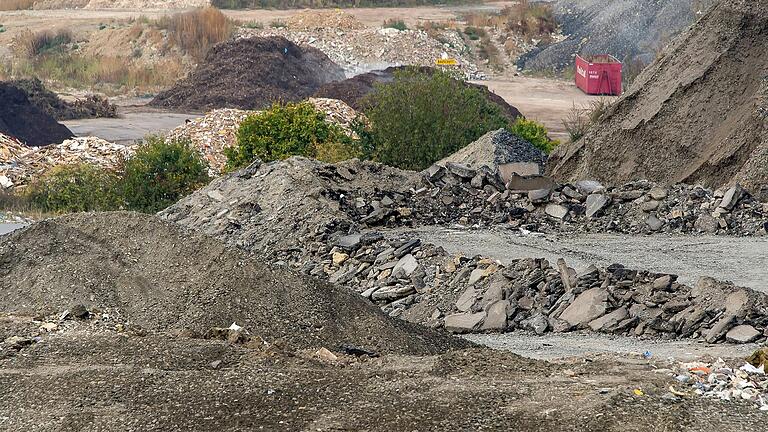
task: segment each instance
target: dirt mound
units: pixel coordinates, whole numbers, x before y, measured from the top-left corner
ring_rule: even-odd
[[[0,129],[0,133],[15,137],[30,146],[42,146],[60,142],[73,136],[69,129],[58,123],[50,116],[31,103],[23,91],[8,83],[0,82]]]
[[[25,92],[30,102],[37,107],[59,121],[68,120],[92,118],[117,118],[117,107],[109,102],[106,98],[95,95],[89,95],[84,98],[69,102],[62,99],[57,95],[46,88],[39,79],[25,79],[12,81],[11,84]]]
[[[321,85],[336,80],[344,79],[343,71],[319,50],[311,47],[300,47],[282,37],[266,37],[242,39],[221,43],[211,49],[203,62],[186,78],[180,81],[170,89],[160,93],[151,101],[150,105],[171,108],[194,110],[202,110],[218,108],[262,109],[278,101],[289,102],[301,100],[312,95]]]
[[[552,173],[559,178],[595,178],[611,183],[643,178],[666,183],[681,182],[698,183],[715,187],[739,181],[753,192],[763,191],[763,198],[768,198],[768,151],[768,54],[768,9],[763,2],[755,0],[722,1],[686,33],[675,40],[658,60],[638,77],[632,89],[614,104],[595,127],[581,141],[558,148],[551,161]]]
[[[360,111],[364,108],[363,103],[364,98],[375,90],[375,84],[384,84],[392,82],[396,71],[404,69],[406,67],[389,67],[382,70],[376,70],[358,75],[348,79],[329,83],[322,86],[315,92],[315,97],[335,99],[342,100],[356,110]],[[491,102],[499,106],[506,117],[512,120],[523,116],[517,108],[508,104],[503,98],[490,91],[486,86],[470,83],[464,84],[480,89]],[[419,67],[419,70],[425,73],[431,73],[435,69],[428,67]]]
[[[704,11],[713,4],[715,0],[674,0],[668,1],[622,0],[607,2],[600,0],[556,0],[553,6],[553,12],[567,38],[554,44],[536,49],[521,57],[518,63],[519,67],[531,70],[561,71],[573,67],[575,54],[611,54],[628,64],[638,62],[642,65],[649,64],[671,37],[686,29]]]
[[[207,237],[185,232],[179,227],[163,222],[152,216],[126,212],[73,215],[44,221],[0,239],[0,260],[3,270],[0,276],[0,310],[20,314],[56,313],[81,303],[89,310],[99,310],[130,325],[137,325],[149,330],[187,329],[196,332],[205,332],[214,327],[226,327],[233,322],[269,341],[281,339],[298,348],[351,344],[380,352],[401,353],[435,353],[463,344],[446,336],[388,318],[351,291],[260,264],[242,253]]]

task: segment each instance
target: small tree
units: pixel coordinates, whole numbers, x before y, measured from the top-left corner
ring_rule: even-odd
[[[510,130],[511,133],[530,142],[537,148],[547,154],[554,150],[560,143],[558,140],[551,140],[548,136],[545,126],[533,120],[527,120],[519,117],[512,126]]]
[[[299,104],[273,105],[270,109],[250,116],[241,123],[237,136],[237,145],[224,150],[228,159],[227,168],[234,169],[248,165],[257,158],[266,161],[282,160],[292,156],[302,156],[321,159],[330,163],[359,156],[359,151],[356,143],[344,133],[338,125],[330,124],[325,121],[325,114],[306,101]]]
[[[383,163],[405,169],[422,169],[462,148],[489,131],[510,126],[498,106],[489,101],[478,89],[468,86],[448,72],[438,71],[427,73],[412,69],[395,72],[394,82],[385,84],[377,84],[376,89],[365,102],[365,113],[372,125],[369,133],[364,134],[365,146],[373,147],[373,158]]]
[[[158,137],[150,137],[140,146],[135,154],[124,163],[119,189],[128,209],[153,213],[163,209],[204,185],[210,180],[207,164],[199,153],[186,141],[174,141],[168,142]]]
[[[111,171],[89,164],[75,164],[73,165],[64,165],[56,167],[31,184],[25,193],[30,205],[40,211],[54,213],[116,210],[120,207],[120,200],[116,190],[117,176]]]

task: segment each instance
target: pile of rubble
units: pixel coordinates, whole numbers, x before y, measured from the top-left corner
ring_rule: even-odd
[[[77,137],[66,140],[59,144],[38,148],[27,148],[22,152],[18,146],[12,142],[7,145],[0,140],[0,183],[3,188],[21,187],[30,183],[30,181],[43,175],[53,168],[60,165],[83,164],[90,164],[109,169],[115,169],[124,160],[135,152],[136,146],[126,146],[112,143],[97,137]]]
[[[286,28],[253,29],[243,28],[237,33],[238,38],[281,36],[299,45],[307,45],[319,49],[344,69],[348,75],[355,75],[375,69],[381,69],[391,66],[411,65],[418,66],[434,66],[436,60],[445,57],[455,58],[459,63],[460,70],[471,80],[486,79],[485,73],[481,72],[466,54],[467,50],[463,39],[455,31],[447,30],[440,33],[441,42],[421,30],[399,30],[392,28],[351,28],[343,29],[328,27],[305,29]]]
[[[694,362],[690,363],[679,363],[672,375],[679,384],[670,386],[670,391],[677,397],[690,397],[694,395],[726,401],[737,400],[747,400],[752,402],[762,411],[768,411],[768,376],[766,372],[768,362],[751,361],[741,367],[728,365],[722,359],[718,359],[715,363]],[[756,352],[753,357],[763,352],[768,356],[768,347]]]
[[[167,139],[182,139],[189,140],[194,147],[198,149],[208,162],[210,173],[213,177],[222,173],[227,161],[223,149],[234,145],[237,140],[237,132],[243,120],[249,116],[261,112],[248,110],[232,109],[217,109],[207,113],[205,116],[190,120],[174,129],[167,134]],[[355,137],[354,133],[351,128],[353,123],[356,119],[365,121],[363,116],[342,101],[325,98],[309,98],[308,102],[314,105],[316,109],[324,113],[328,122],[337,125],[349,135]]]
[[[340,9],[324,11],[313,10],[311,11],[302,11],[285,19],[285,23],[288,28],[299,30],[315,30],[329,28],[345,31],[352,30],[359,30],[365,28],[365,25],[353,15]]]

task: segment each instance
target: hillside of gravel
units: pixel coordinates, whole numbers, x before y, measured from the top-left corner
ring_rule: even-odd
[[[406,67],[389,67],[385,69],[370,71],[347,79],[333,82],[321,86],[315,93],[315,97],[337,99],[343,101],[358,111],[364,108],[365,97],[374,92],[376,84],[385,84],[393,82],[395,72],[402,70]],[[463,82],[463,84],[479,89],[485,94],[489,101],[500,107],[504,115],[511,120],[523,116],[519,110],[505,101],[502,97],[492,92],[485,86],[478,84]],[[419,67],[419,71],[430,74],[435,69],[430,67]]]
[[[386,317],[363,299],[347,290],[259,263],[211,238],[187,232],[152,216],[125,212],[72,215],[43,221],[0,239],[0,311],[35,316],[59,313],[80,304],[92,313],[108,314],[112,320],[154,331],[182,330],[203,333],[235,323],[250,332],[269,341],[282,340],[296,348],[331,347],[350,344],[379,352],[420,354],[440,352],[463,343],[436,333]]]
[[[318,49],[305,46],[299,46],[281,37],[256,37],[224,42],[213,47],[208,53],[204,61],[187,77],[179,81],[171,88],[160,93],[150,102],[151,106],[188,110],[206,110],[218,108],[263,109],[276,102],[295,102],[311,96],[324,84],[345,78],[343,70]]]
[[[10,83],[0,81],[0,133],[16,138],[29,146],[42,146],[61,142],[73,136],[67,127],[58,123],[54,118],[30,102],[25,92]]]
[[[562,146],[553,155],[550,162],[551,172],[559,179],[594,178],[610,183],[615,183],[644,178],[668,184],[681,181],[713,187],[739,182],[756,195],[768,199],[768,50],[768,8],[763,1],[740,0],[721,2],[692,28],[674,41],[658,60],[638,77],[633,88],[611,107],[596,126],[582,139],[575,143]]]
[[[573,67],[575,55],[611,54],[628,64],[637,61],[647,65],[653,60],[656,54],[672,37],[688,28],[715,0],[615,0],[607,3],[601,0],[556,0],[551,2],[555,18],[560,24],[566,39],[544,47],[540,47],[522,56],[518,63],[519,67],[529,70],[562,71]]]

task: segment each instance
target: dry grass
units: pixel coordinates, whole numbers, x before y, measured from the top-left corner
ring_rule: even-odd
[[[590,102],[586,107],[577,107],[574,102],[571,112],[561,121],[569,135],[571,142],[575,142],[585,135],[592,126],[597,123],[610,107],[612,103],[607,99],[601,98]]]
[[[219,10],[213,7],[208,7],[180,13],[163,18],[157,22],[157,26],[168,31],[168,36],[171,42],[193,57],[198,60],[202,59],[210,48],[214,45],[224,41],[230,37],[236,26],[234,22],[229,19]]]
[[[20,58],[33,58],[46,53],[55,52],[61,52],[69,44],[73,42],[74,36],[70,30],[61,28],[55,31],[46,30],[35,32],[28,30],[22,32],[14,37],[11,43],[12,50],[15,55]]]
[[[520,0],[519,4],[512,6],[507,6],[498,13],[468,13],[462,17],[468,27],[477,27],[492,28],[517,34],[529,40],[534,39],[547,39],[557,30],[557,23],[553,16],[551,6],[541,3],[531,3],[527,0]]]
[[[24,10],[31,9],[31,8],[36,0],[0,0],[0,11],[5,11]]]

